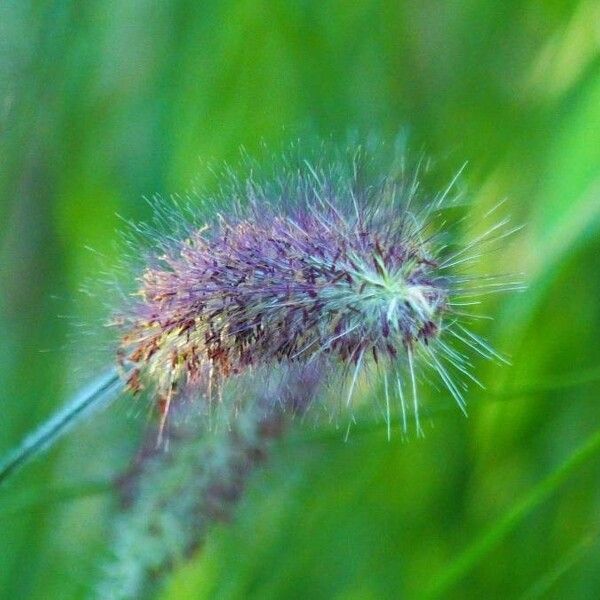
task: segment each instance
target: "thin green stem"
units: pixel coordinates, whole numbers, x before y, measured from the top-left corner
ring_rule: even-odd
[[[123,385],[120,377],[115,369],[110,369],[90,384],[81,390],[73,399],[37,428],[23,439],[21,443],[0,460],[0,485],[7,481],[17,470],[57,442],[62,436],[79,422],[94,412],[104,407],[115,398],[122,389]]]

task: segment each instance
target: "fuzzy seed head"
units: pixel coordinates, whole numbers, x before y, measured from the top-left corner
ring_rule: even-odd
[[[414,356],[434,368],[462,407],[462,393],[452,380],[440,356],[470,378],[467,359],[442,338],[444,330],[453,329],[454,337],[484,355],[493,353],[471,333],[457,330],[454,305],[469,278],[450,275],[447,268],[456,262],[473,260],[471,247],[449,253],[441,232],[433,230],[433,214],[441,208],[441,196],[420,209],[410,207],[416,189],[386,176],[374,184],[360,186],[357,177],[345,178],[308,166],[268,187],[247,180],[231,206],[231,210],[206,224],[189,228],[183,239],[166,242],[140,276],[137,301],[119,320],[124,329],[119,350],[120,362],[128,368],[128,386],[136,392],[149,381],[156,389],[163,414],[175,390],[205,386],[213,394],[224,380],[258,367],[325,358],[335,364],[357,370],[366,361],[392,365],[402,395],[402,366],[411,370],[408,385],[415,392]]]

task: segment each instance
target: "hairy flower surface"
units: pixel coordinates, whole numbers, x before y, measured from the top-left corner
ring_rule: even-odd
[[[455,383],[452,370],[474,380],[468,359],[455,344],[491,357],[497,356],[488,345],[462,325],[464,296],[511,288],[513,284],[497,277],[474,282],[470,275],[452,273],[452,269],[475,262],[481,245],[505,236],[507,220],[495,224],[464,247],[451,247],[440,215],[448,202],[449,189],[419,206],[416,201],[417,185],[389,175],[362,185],[356,168],[348,178],[337,167],[317,168],[306,163],[304,167],[268,186],[248,180],[239,189],[230,211],[205,225],[190,229],[183,239],[166,242],[140,277],[139,300],[120,320],[124,330],[119,351],[120,363],[128,367],[128,385],[134,392],[149,384],[155,387],[164,420],[174,393],[209,380],[209,398],[219,393],[223,381],[257,367],[325,357],[348,373],[348,405],[360,372],[367,362],[384,365],[386,403],[389,411],[390,387],[399,398],[406,429],[405,387],[410,394],[418,427],[416,364],[432,366],[463,410],[462,384]],[[393,375],[393,386],[388,384],[388,373]]]

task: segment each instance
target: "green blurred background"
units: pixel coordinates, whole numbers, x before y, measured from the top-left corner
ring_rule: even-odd
[[[98,254],[108,266],[118,260],[115,242],[123,221],[151,216],[143,196],[181,192],[207,178],[203,160],[234,159],[241,144],[251,151],[263,140],[277,146],[299,129],[341,139],[351,130],[409,134],[410,145],[456,167],[466,160],[476,214],[506,196],[510,212],[528,227],[502,251],[486,257],[482,269],[525,271],[529,285],[527,293],[488,302],[483,310],[497,316],[479,330],[513,359],[513,368],[477,365],[488,391],[470,393],[468,420],[453,408],[429,421],[425,440],[386,442],[385,426],[357,431],[345,444],[337,433],[299,430],[277,449],[271,464],[255,476],[232,524],[214,529],[203,553],[183,566],[168,583],[163,598],[465,598],[600,598],[600,5],[596,2],[458,0],[370,1],[91,0],[87,2],[3,0],[0,4],[0,444],[2,454],[70,395],[106,359],[101,322],[105,314]],[[14,599],[84,598],[90,594],[107,550],[114,500],[107,483],[129,460],[146,423],[119,405],[88,423],[0,491],[0,597]],[[94,294],[79,292],[88,283]]]

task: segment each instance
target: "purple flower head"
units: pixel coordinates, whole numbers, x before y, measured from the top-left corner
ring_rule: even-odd
[[[399,397],[406,429],[405,395],[412,398],[413,412],[418,424],[416,365],[432,367],[464,411],[463,386],[455,382],[454,373],[475,381],[465,350],[474,350],[490,358],[499,355],[462,324],[464,296],[510,288],[512,283],[491,278],[474,286],[472,276],[451,272],[476,260],[479,246],[506,234],[504,220],[462,248],[451,247],[439,216],[447,202],[448,190],[421,206],[416,204],[416,184],[386,176],[368,184],[361,184],[359,175],[335,177],[336,169],[317,169],[308,164],[270,186],[249,180],[239,189],[228,215],[221,214],[207,225],[190,228],[182,240],[168,241],[140,277],[139,298],[121,321],[124,330],[119,351],[120,361],[129,368],[128,385],[135,392],[150,381],[156,388],[162,413],[165,417],[174,392],[201,386],[210,398],[226,379],[263,367],[320,359],[347,374],[347,402],[348,406],[362,368],[368,363],[383,367],[387,407],[392,388]]]

